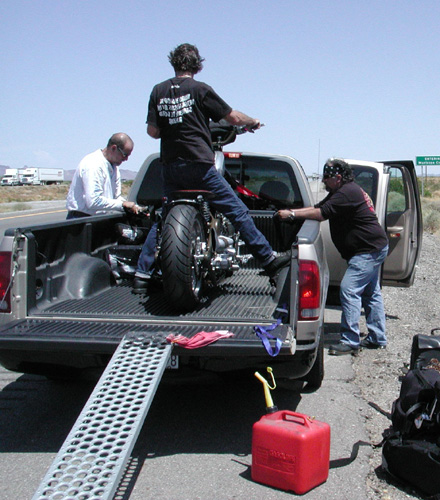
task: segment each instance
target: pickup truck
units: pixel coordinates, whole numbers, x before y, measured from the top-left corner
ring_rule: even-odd
[[[0,244],[0,364],[10,370],[44,375],[52,378],[86,376],[103,370],[125,334],[135,332],[154,337],[158,332],[192,337],[201,331],[229,330],[234,335],[193,351],[175,345],[172,366],[180,371],[198,369],[226,372],[238,369],[254,371],[270,364],[278,377],[306,380],[312,390],[320,387],[324,374],[324,313],[329,283],[335,287],[343,272],[344,263],[334,254],[330,244],[324,244],[325,225],[315,221],[296,221],[292,224],[279,224],[273,214],[279,206],[301,207],[314,205],[313,195],[306,176],[299,162],[292,157],[239,152],[224,152],[226,167],[257,226],[277,251],[292,249],[292,263],[281,274],[275,291],[270,288],[268,278],[259,274],[261,270],[253,260],[208,292],[206,299],[193,312],[175,313],[159,288],[145,296],[132,294],[129,272],[115,275],[109,264],[109,255],[117,255],[119,250],[132,255],[132,266],[141,246],[126,247],[116,228],[134,222],[127,213],[114,213],[61,222],[7,230]],[[390,238],[390,253],[384,268],[384,280],[389,284],[408,286],[412,281],[421,243],[421,215],[417,181],[412,162],[352,162],[357,180],[371,196]],[[158,153],[145,160],[131,188],[129,199],[141,205],[159,206],[161,202],[161,166]],[[256,332],[262,327],[274,336],[266,347]],[[143,229],[146,233],[151,225],[146,223]],[[280,352],[273,356],[276,347]]]

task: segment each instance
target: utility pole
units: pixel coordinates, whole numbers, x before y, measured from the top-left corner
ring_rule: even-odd
[[[320,201],[319,200],[318,198],[319,194],[319,181],[320,163],[320,140],[319,138],[318,145],[318,169],[317,167],[318,177],[316,183],[316,202]]]

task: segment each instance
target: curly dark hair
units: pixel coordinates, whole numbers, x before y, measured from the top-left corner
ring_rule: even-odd
[[[176,72],[184,72],[188,71],[195,74],[201,71],[203,67],[202,63],[205,59],[201,57],[198,50],[196,46],[186,43],[177,46],[173,51],[171,51],[168,57],[171,64]]]

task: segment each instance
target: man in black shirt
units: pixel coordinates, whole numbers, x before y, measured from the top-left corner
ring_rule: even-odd
[[[147,132],[152,138],[161,139],[161,160],[164,165],[164,196],[170,200],[174,191],[185,189],[201,189],[210,191],[216,196],[208,202],[215,209],[223,213],[230,221],[271,278],[275,276],[279,270],[290,262],[290,253],[276,254],[262,233],[257,229],[244,204],[236,195],[228,183],[217,171],[214,165],[215,159],[209,127],[209,120],[217,122],[223,119],[231,124],[256,129],[260,128],[260,121],[231,108],[209,85],[195,80],[194,77],[202,68],[203,59],[199,54],[197,47],[189,44],[182,44],[169,54],[169,60],[175,71],[175,77],[158,84],[153,88],[149,102],[147,120]],[[153,226],[144,245],[138,262],[133,289],[134,293],[143,293],[147,292],[154,262],[157,226]]]
[[[340,297],[342,309],[341,324],[341,340],[339,344],[330,346],[329,353],[334,355],[351,354],[356,355],[360,347],[371,348],[385,348],[387,341],[385,331],[385,315],[380,286],[380,268],[388,253],[388,240],[385,232],[379,223],[371,200],[367,193],[355,182],[351,168],[343,159],[328,159],[324,167],[323,180],[329,195],[313,207],[291,210],[280,210],[277,215],[283,220],[304,219],[311,219],[320,221],[329,220],[332,240],[340,254],[348,262],[348,267],[340,286]],[[365,311],[368,335],[364,340],[360,341],[359,321],[362,305]]]

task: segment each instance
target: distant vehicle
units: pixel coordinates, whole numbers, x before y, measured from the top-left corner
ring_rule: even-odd
[[[19,169],[18,172],[18,178],[19,184],[17,185],[22,185],[22,178],[24,174],[26,169]]]
[[[4,186],[15,186],[20,184],[21,182],[21,175],[24,171],[25,170],[15,169],[6,169],[4,175],[1,180],[1,185]]]
[[[59,184],[64,181],[64,170],[62,169],[31,168],[26,168],[23,173],[21,180],[21,184],[26,185],[42,185]]]

